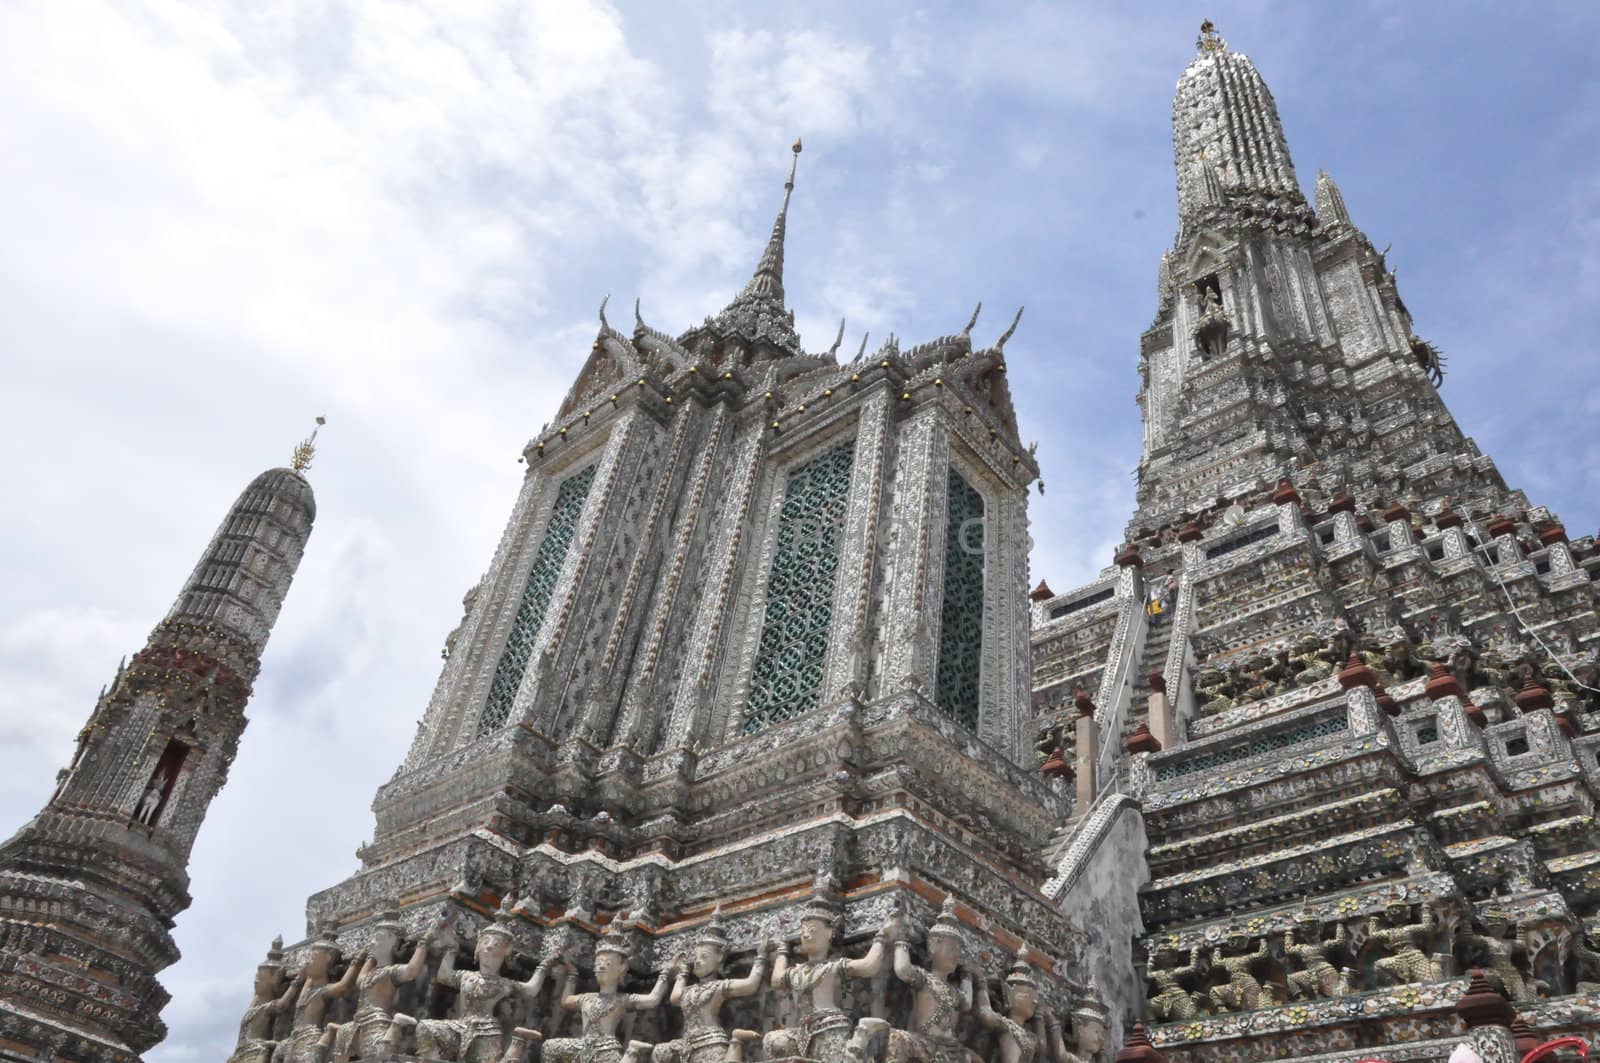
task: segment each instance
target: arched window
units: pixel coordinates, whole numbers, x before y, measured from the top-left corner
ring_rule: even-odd
[[[569,548],[573,540],[586,498],[595,476],[595,465],[591,466],[569,477],[559,485],[544,536],[538,548],[507,642],[497,666],[485,707],[479,721],[478,736],[482,737],[505,726],[531,656],[533,646],[541,627]]]
[[[750,681],[743,728],[746,734],[810,710],[818,701],[827,651],[840,540],[850,484],[854,441],[807,461],[790,473],[778,519],[776,550],[768,577],[763,625]]]
[[[984,612],[984,581],[986,538],[985,505],[983,497],[952,467],[949,471],[945,564],[935,702],[946,714],[966,728],[976,731],[979,719],[981,665]]]

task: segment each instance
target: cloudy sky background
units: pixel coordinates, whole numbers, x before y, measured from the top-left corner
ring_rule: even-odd
[[[161,617],[228,504],[257,471],[283,462],[318,413],[330,420],[313,474],[320,510],[316,531],[268,653],[239,760],[194,850],[191,910],[177,924],[184,959],[167,973],[171,1035],[152,1063],[221,1059],[230,1049],[254,967],[272,934],[301,935],[304,897],[353,871],[375,787],[394,771],[435,680],[441,643],[494,548],[520,478],[519,448],[550,416],[593,339],[596,304],[611,292],[622,325],[637,294],[652,325],[674,333],[724,305],[747,278],[772,220],[794,135],[806,138],[790,227],[787,285],[804,339],[821,350],[845,315],[848,343],[894,331],[911,343],[956,330],[982,298],[978,341],[992,340],[1018,303],[1029,307],[1010,357],[1024,438],[1037,439],[1049,494],[1034,500],[1035,572],[1063,590],[1106,564],[1133,502],[1137,336],[1154,315],[1156,263],[1175,229],[1169,105],[1202,14],[1257,62],[1277,98],[1304,187],[1326,166],[1340,182],[1355,219],[1389,255],[1420,331],[1450,355],[1445,394],[1457,417],[1513,482],[1587,532],[1600,520],[1600,365],[1591,353],[1600,325],[1600,7],[1393,3],[1340,6],[1237,3],[1084,6],[632,4],[322,0],[192,5],[166,0],[9,0],[0,9],[0,468],[7,517],[0,527],[0,834],[38,809],[100,687]]]

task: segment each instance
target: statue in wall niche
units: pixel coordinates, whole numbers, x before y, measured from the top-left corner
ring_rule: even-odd
[[[641,1063],[649,1059],[650,1044],[631,1042],[624,1048],[617,1035],[622,1018],[630,1011],[652,1010],[661,1006],[667,996],[669,983],[681,970],[676,960],[661,971],[650,994],[632,994],[621,991],[620,986],[628,968],[630,952],[619,928],[623,918],[619,912],[605,936],[596,944],[593,961],[594,975],[599,988],[594,992],[576,993],[578,972],[569,969],[561,998],[561,1008],[577,1012],[582,1020],[580,1037],[552,1039],[545,1042],[542,1059],[547,1063],[631,1063],[636,1059]]]
[[[336,983],[329,980],[330,969],[341,951],[329,932],[325,932],[310,944],[306,963],[301,973],[302,983],[294,1004],[292,1029],[287,1045],[287,1063],[322,1063],[332,1042],[331,1036],[324,1040],[326,1010],[330,1001],[341,998],[352,989],[366,958],[365,950],[358,953],[350,962],[341,978]]]
[[[1415,924],[1411,922],[1411,904],[1397,898],[1388,903],[1381,917],[1375,914],[1369,920],[1368,937],[1389,950],[1390,954],[1377,960],[1373,968],[1381,980],[1393,983],[1412,983],[1438,980],[1441,976],[1440,967],[1425,950],[1432,940],[1437,924],[1437,918],[1433,906],[1427,902],[1422,902],[1420,919]]]
[[[951,982],[963,960],[963,944],[953,896],[946,896],[940,913],[926,935],[929,967],[925,970],[912,962],[909,942],[898,939],[894,947],[893,969],[896,977],[913,988],[915,995],[909,1030],[894,1029],[889,1032],[887,1059],[894,1063],[968,1063],[969,1054],[958,1038],[955,1028],[961,1014],[971,1009],[973,988],[970,974],[964,972],[958,982]]]
[[[278,988],[284,983],[283,943],[281,935],[273,940],[265,960],[257,969],[252,1002],[240,1020],[237,1047],[227,1063],[267,1063],[277,1042],[270,1039],[273,1023],[277,1016],[290,1009],[303,984],[304,974],[297,974],[280,993]]]
[[[1210,963],[1199,944],[1191,948],[1188,965],[1179,966],[1183,953],[1172,944],[1163,944],[1158,950],[1147,970],[1147,977],[1152,986],[1148,1002],[1152,1016],[1160,1022],[1189,1020],[1197,1016],[1208,1001],[1208,996],[1192,987],[1210,973]]]
[[[1462,926],[1457,933],[1458,943],[1469,962],[1482,968],[1487,981],[1514,1002],[1533,1000],[1538,988],[1545,988],[1544,982],[1524,977],[1521,966],[1526,964],[1528,953],[1519,928],[1496,902],[1492,900],[1481,916],[1482,932],[1475,931],[1470,924]]]
[[[509,1063],[519,1061],[526,1045],[541,1039],[536,1030],[517,1028],[507,1045],[496,1009],[501,1002],[513,997],[527,1003],[537,998],[552,973],[562,965],[560,960],[542,960],[526,982],[500,974],[516,943],[510,926],[512,899],[507,895],[495,920],[479,930],[474,949],[477,971],[455,969],[457,942],[452,928],[446,923],[433,937],[444,953],[434,982],[458,991],[455,1018],[424,1020],[420,1022],[404,1014],[395,1014],[383,1055],[397,1054],[405,1029],[415,1025],[416,1055],[425,1059],[463,1063],[495,1063],[511,1056]]]
[[[787,942],[779,942],[771,976],[772,989],[791,995],[797,1013],[796,1026],[769,1031],[762,1040],[766,1057],[802,1056],[825,1060],[865,1060],[874,1035],[888,1027],[886,1020],[866,1017],[854,1024],[839,1005],[839,996],[844,980],[872,978],[881,969],[888,940],[893,936],[895,923],[892,918],[878,931],[867,954],[859,960],[830,956],[841,913],[827,895],[832,889],[832,881],[822,875],[801,912],[799,948],[804,959],[791,965]]]
[[[390,1031],[400,984],[413,981],[422,974],[427,964],[434,931],[425,932],[406,963],[394,963],[394,953],[402,939],[405,930],[399,920],[396,903],[390,902],[380,914],[374,928],[368,957],[357,979],[358,1002],[348,1035],[352,1042],[339,1055],[344,1058],[375,1059],[384,1054],[385,1045]]]
[[[1575,967],[1573,978],[1574,991],[1580,993],[1591,993],[1600,992],[1600,951],[1590,947],[1588,936],[1580,926],[1579,931],[1571,937],[1570,948]]]
[[[1321,922],[1307,901],[1295,916],[1295,924],[1284,936],[1284,953],[1300,964],[1300,969],[1287,974],[1289,996],[1295,998],[1323,998],[1343,996],[1350,991],[1350,971],[1337,969],[1328,958],[1330,951],[1343,948],[1349,934],[1343,922],[1335,923],[1335,937],[1330,941],[1322,937]]]
[[[1056,1044],[1049,1044],[1039,1022],[1038,989],[1025,945],[1015,959],[1004,981],[1007,1013],[1002,1015],[994,1011],[990,999],[986,980],[980,980],[976,995],[976,1015],[980,1024],[998,1034],[998,1063],[1033,1063],[1037,1059],[1059,1058],[1059,1035],[1055,1039]]]
[[[1212,964],[1227,975],[1228,981],[1224,984],[1212,987],[1209,996],[1215,1010],[1232,1012],[1253,1010],[1265,1004],[1271,1005],[1270,991],[1265,993],[1254,972],[1268,956],[1270,950],[1267,938],[1263,937],[1255,948],[1251,948],[1250,938],[1239,927],[1232,927],[1222,945],[1213,950]]]
[[[759,947],[750,972],[743,979],[718,978],[730,948],[730,942],[723,925],[720,906],[692,943],[692,961],[689,969],[680,971],[670,993],[669,1002],[683,1011],[684,1031],[681,1038],[654,1047],[651,1057],[653,1063],[722,1063],[743,1058],[744,1044],[760,1035],[749,1031],[730,1031],[723,1026],[720,1014],[725,999],[753,996],[764,983],[773,944],[766,941]]]

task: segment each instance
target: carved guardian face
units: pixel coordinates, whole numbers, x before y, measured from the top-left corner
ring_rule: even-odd
[[[498,973],[512,948],[512,942],[506,935],[499,933],[486,933],[479,936],[475,949],[475,956],[480,970],[489,973]]]
[[[960,938],[940,934],[928,936],[929,965],[936,971],[948,973],[954,970],[960,964],[962,950]]]
[[[1075,1034],[1076,1047],[1079,1055],[1090,1056],[1103,1050],[1106,1045],[1106,1027],[1097,1020],[1080,1019]]]
[[[270,965],[263,965],[258,967],[255,978],[254,985],[255,993],[260,997],[269,997],[276,993],[281,977],[281,968]]]
[[[704,979],[714,976],[722,967],[725,957],[724,952],[714,945],[704,943],[695,945],[693,955],[693,971],[697,978]]]
[[[326,979],[330,967],[336,954],[336,950],[321,946],[313,946],[310,950],[306,963],[305,972],[308,980]]]
[[[615,989],[620,982],[625,969],[625,958],[615,953],[608,951],[597,951],[594,960],[594,974],[603,989],[610,990]]]
[[[370,948],[371,954],[379,965],[384,965],[389,962],[399,944],[399,934],[392,928],[385,927],[376,930]]]
[[[1037,992],[1035,988],[1027,985],[1010,985],[1009,992],[1011,1017],[1015,1020],[1021,1022],[1026,1022],[1032,1018],[1037,1009]]]
[[[834,933],[832,921],[815,918],[802,919],[800,930],[800,946],[803,953],[809,957],[825,957],[831,949]]]

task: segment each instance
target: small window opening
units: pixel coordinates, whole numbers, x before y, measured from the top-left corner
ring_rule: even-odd
[[[1425,745],[1437,742],[1439,739],[1439,733],[1436,724],[1429,723],[1420,727],[1417,731],[1417,740],[1419,745]]]
[[[1426,553],[1429,560],[1433,562],[1439,562],[1443,560],[1445,555],[1445,550],[1443,544],[1436,544],[1427,547]]]
[[[1522,755],[1528,753],[1530,749],[1528,739],[1524,736],[1508,739],[1506,746],[1506,754],[1512,757]]]

